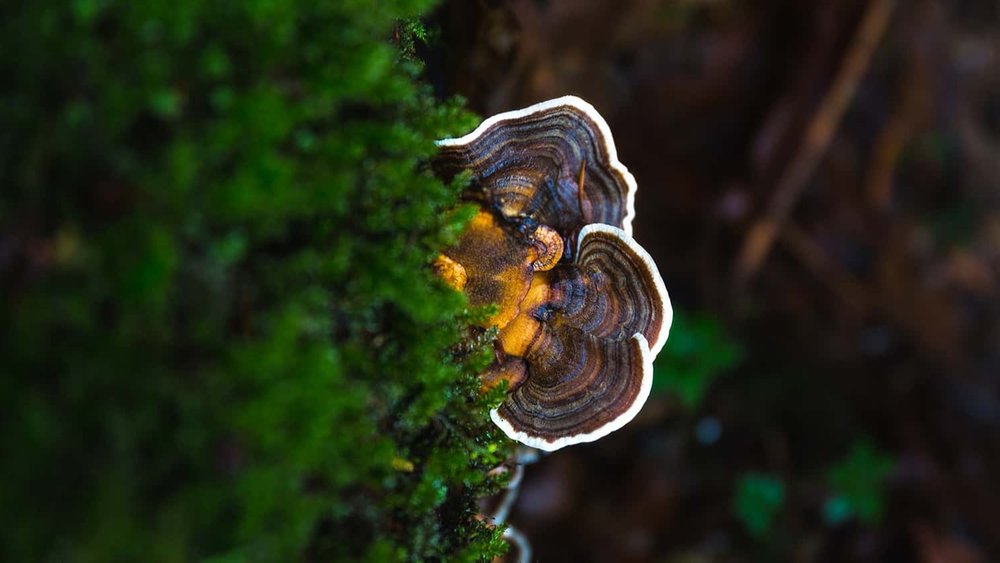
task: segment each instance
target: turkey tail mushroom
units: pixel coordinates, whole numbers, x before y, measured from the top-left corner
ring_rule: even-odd
[[[482,208],[456,246],[446,250],[435,265],[444,280],[467,294],[471,305],[499,304],[499,311],[484,326],[497,326],[496,361],[480,376],[484,388],[506,383],[509,391],[503,403],[491,412],[492,419],[508,436],[527,445],[550,451],[572,444],[593,441],[621,427],[636,416],[649,395],[653,375],[652,364],[667,338],[673,315],[668,294],[652,258],[631,236],[636,181],[619,160],[608,124],[590,104],[571,95],[490,117],[464,137],[438,141],[439,153],[431,165],[446,180],[467,169],[473,175],[469,194]]]
[[[650,257],[633,239],[619,229],[606,225],[588,225],[579,233],[576,260],[535,275],[520,308],[520,313],[499,333],[499,344],[505,358],[493,372],[510,383],[512,391],[491,415],[494,421],[510,438],[549,452],[571,444],[593,441],[623,426],[638,413],[648,396],[652,380],[652,363],[666,340],[672,319],[672,309],[664,284]]]
[[[519,110],[498,114],[487,119],[471,133],[459,138],[438,141],[439,153],[434,162],[434,169],[445,179],[465,170],[471,171],[474,185],[482,196],[486,205],[511,220],[527,218],[552,227],[564,237],[571,236],[589,223],[602,223],[616,226],[631,235],[636,181],[619,159],[608,124],[592,105],[575,96],[564,96]]]
[[[569,445],[594,441],[622,427],[636,416],[648,397],[653,379],[652,357],[645,338],[638,333],[626,340],[601,339],[570,327],[565,327],[555,332],[556,346],[534,354],[528,361],[530,373],[523,383],[510,393],[502,404],[491,412],[491,418],[509,437],[526,445],[547,451],[554,451]]]

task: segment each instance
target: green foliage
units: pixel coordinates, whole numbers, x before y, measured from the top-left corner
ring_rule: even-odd
[[[503,551],[500,532],[475,521],[475,498],[496,486],[484,474],[506,456],[504,441],[485,414],[497,396],[479,397],[476,374],[483,356],[473,350],[456,359],[447,352],[462,336],[463,297],[435,280],[426,265],[441,246],[459,233],[469,213],[453,207],[459,187],[436,181],[420,164],[434,151],[433,139],[466,131],[474,122],[454,105],[438,105],[414,81],[417,68],[390,43],[397,20],[414,18],[429,7],[427,0],[210,2],[188,1],[34,0],[7,3],[0,24],[0,256],[0,281],[5,300],[0,312],[0,504],[0,561],[31,561],[368,559],[374,561],[437,558],[477,561]]]
[[[414,59],[416,56],[416,46],[418,42],[423,43],[429,42],[432,38],[432,34],[419,19],[410,19],[401,22],[397,25],[394,34],[399,50],[403,58],[408,59]]]
[[[833,493],[824,506],[824,517],[828,524],[835,525],[856,517],[863,523],[869,525],[878,524],[884,515],[885,507],[884,480],[894,471],[895,459],[881,451],[867,438],[856,441],[849,454],[841,461],[830,469],[827,476],[828,485]]]
[[[773,475],[749,472],[742,475],[738,482],[733,504],[733,512],[740,520],[751,535],[758,538],[766,535],[772,528],[774,519],[784,503],[785,491],[782,481]]]
[[[723,324],[715,317],[702,313],[690,313],[675,310],[673,322],[667,343],[654,364],[653,392],[675,393],[688,408],[695,408],[700,404],[705,392],[716,377],[735,366],[742,358],[742,349],[725,331]]]

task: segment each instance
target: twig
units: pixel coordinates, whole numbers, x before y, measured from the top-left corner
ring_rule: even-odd
[[[495,524],[500,525],[505,524],[511,510],[519,494],[521,481],[522,481],[524,472],[524,466],[519,464],[514,466],[513,473],[503,497],[492,517]]]
[[[787,252],[833,292],[856,316],[863,317],[873,313],[880,315],[912,341],[919,356],[929,365],[941,370],[953,369],[957,362],[950,354],[951,346],[941,344],[937,337],[942,333],[938,330],[926,331],[926,324],[914,318],[913,308],[890,298],[886,292],[868,288],[859,280],[832,260],[822,248],[805,233],[792,223],[787,223],[779,235],[779,242]]]
[[[899,100],[890,117],[879,134],[873,146],[870,166],[866,174],[865,189],[869,204],[877,211],[888,211],[891,205],[894,174],[903,151],[927,113],[930,104],[931,78],[928,74],[928,67],[934,64],[927,59],[933,57],[934,43],[928,40],[928,22],[938,16],[928,2],[917,2],[911,9],[916,15],[916,30],[908,33],[906,39],[908,44],[905,74],[899,82],[898,91]]]
[[[857,30],[855,37],[831,86],[805,131],[802,144],[780,178],[765,213],[748,231],[736,263],[734,280],[736,289],[743,289],[754,277],[773,246],[777,234],[829,145],[846,109],[853,98],[860,80],[869,66],[873,54],[887,26],[895,0],[871,0]]]
[[[524,474],[524,465],[536,462],[540,456],[537,449],[519,446],[512,456],[500,466],[491,470],[490,474],[504,471],[513,462],[513,474],[499,503],[493,513],[488,519],[496,526],[506,526],[502,537],[517,548],[519,563],[528,563],[531,559],[532,549],[528,538],[521,532],[507,522],[508,517],[519,494]]]
[[[863,315],[872,309],[874,300],[867,290],[854,277],[828,258],[827,254],[808,236],[797,228],[794,224],[788,223],[780,234],[780,241],[787,250],[847,305],[857,313]]]
[[[532,548],[530,542],[524,534],[512,526],[508,525],[504,531],[503,536],[504,539],[516,546],[518,553],[518,563],[530,563],[532,556]]]

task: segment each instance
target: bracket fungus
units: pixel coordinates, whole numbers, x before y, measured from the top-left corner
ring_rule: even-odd
[[[591,223],[609,224],[620,228],[631,236],[636,180],[619,161],[609,126],[592,105],[575,96],[564,96],[519,110],[502,113],[489,118],[473,131],[463,137],[438,141],[439,153],[435,161],[435,171],[447,179],[464,170],[472,171],[475,187],[486,205],[508,218],[531,217],[539,223],[550,226],[565,236]]]
[[[486,388],[506,381],[509,391],[503,403],[491,412],[492,420],[512,439],[546,451],[598,439],[634,419],[649,395],[653,376],[652,363],[666,341],[673,315],[668,294],[652,258],[630,235],[636,182],[618,159],[608,126],[592,106],[576,97],[568,96],[489,118],[473,132],[459,139],[439,141],[441,152],[434,166],[440,174],[453,175],[465,169],[472,172],[471,198],[482,208],[455,245],[444,251],[434,266],[445,281],[465,292],[472,306],[496,303],[499,309],[481,328],[498,328],[494,343],[495,361],[481,377]]]

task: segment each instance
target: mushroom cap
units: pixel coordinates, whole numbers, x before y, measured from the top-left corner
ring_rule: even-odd
[[[566,238],[592,222],[614,225],[631,235],[636,181],[619,160],[610,129],[605,121],[592,105],[575,96],[564,96],[514,111],[494,115],[464,137],[438,141],[439,154],[434,163],[435,170],[446,179],[464,170],[470,171],[487,204],[508,219],[528,218],[553,228]]]
[[[498,334],[502,353],[509,356],[494,371],[493,380],[506,379],[514,387],[502,404],[490,413],[494,421],[509,437],[531,446],[550,451],[572,444],[593,441],[621,427],[637,414],[647,398],[652,380],[652,363],[666,340],[672,320],[672,309],[664,284],[650,256],[629,236],[614,226],[596,224],[585,227],[579,234],[575,260],[547,272],[535,273],[515,318]]]
[[[672,322],[672,307],[666,287],[652,258],[632,237],[614,226],[602,224],[589,224],[579,232],[575,263],[582,272],[587,291],[585,300],[586,306],[571,310],[564,306],[564,321],[595,335],[604,337],[641,332],[648,342],[651,355],[655,359],[666,342]]]
[[[568,330],[562,337],[559,353],[552,362],[531,366],[526,380],[498,407],[490,411],[492,420],[509,437],[526,445],[547,451],[554,451],[569,445],[594,441],[622,427],[636,416],[649,396],[653,378],[652,357],[645,339],[639,332],[626,340],[600,339],[579,331]],[[532,382],[540,376],[545,378],[546,384]]]

